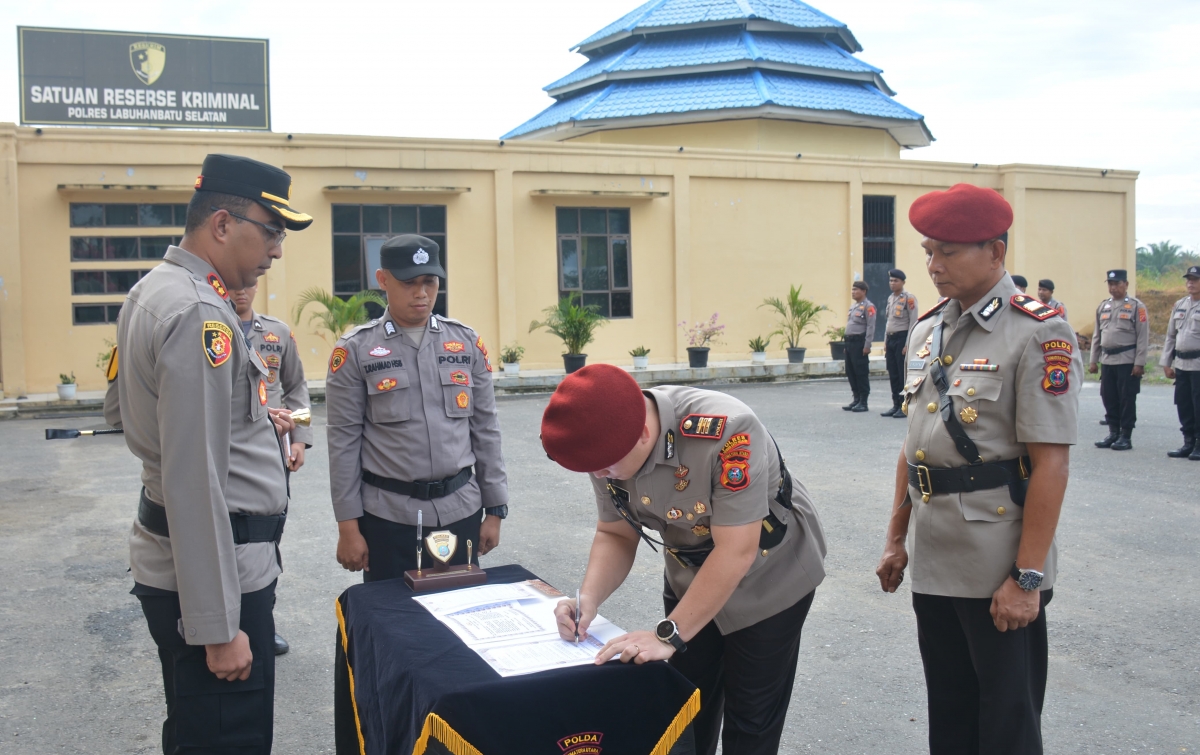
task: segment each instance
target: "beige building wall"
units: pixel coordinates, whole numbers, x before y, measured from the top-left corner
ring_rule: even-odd
[[[784,295],[790,283],[803,284],[805,295],[833,309],[803,343],[814,356],[827,352],[823,329],[844,323],[851,282],[862,273],[862,197],[874,194],[896,196],[896,259],[925,308],[937,300],[925,274],[918,236],[905,221],[911,201],[927,191],[966,181],[1003,191],[1016,208],[1010,268],[1031,278],[1053,277],[1078,329],[1102,293],[1104,269],[1134,266],[1134,172],[1016,165],[978,166],[892,159],[814,157],[783,153],[608,144],[431,140],[307,135],[59,129],[36,130],[0,124],[0,331],[0,377],[6,397],[53,391],[59,372],[76,372],[82,391],[104,388],[95,357],[115,335],[115,325],[72,325],[71,303],[122,302],[121,295],[71,296],[71,270],[149,268],[157,262],[70,262],[71,235],[182,235],[182,228],[84,230],[69,228],[70,202],[186,203],[205,153],[235,152],[281,166],[294,175],[293,204],[316,217],[310,230],[289,234],[284,254],[261,283],[255,309],[289,321],[299,294],[312,286],[332,290],[332,204],[445,204],[449,260],[449,314],[479,330],[493,354],[515,340],[526,347],[525,369],[561,368],[562,344],[545,332],[527,329],[557,297],[556,206],[629,208],[631,223],[633,318],[608,322],[588,348],[589,360],[629,364],[629,348],[647,345],[653,363],[683,361],[687,345],[677,324],[719,313],[727,328],[713,359],[747,358],[747,340],[772,329],[771,316],[758,306],[766,295]],[[293,324],[309,378],[323,378],[331,346],[305,322]],[[783,356],[783,344],[774,339],[771,357]]]

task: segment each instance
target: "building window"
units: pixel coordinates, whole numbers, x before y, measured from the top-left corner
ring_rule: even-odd
[[[333,276],[334,294],[346,298],[367,288],[379,288],[374,275],[379,266],[380,248],[386,239],[399,234],[420,234],[439,244],[442,266],[449,272],[446,238],[446,209],[444,205],[367,205],[333,204],[332,208],[333,222]],[[443,279],[433,311],[443,316],[447,315],[448,281]]]
[[[149,270],[73,270],[71,274],[72,278],[72,295],[117,294],[127,294],[132,288]]]
[[[869,287],[868,297],[879,313],[885,313],[887,300],[890,294],[888,273],[895,265],[895,198],[891,196],[863,196],[863,278]],[[876,321],[876,339],[883,340],[886,328],[886,316],[879,316]]]
[[[594,305],[606,318],[632,318],[630,243],[629,209],[573,208],[558,207],[556,213],[559,283],[560,298],[579,293],[583,305]]]
[[[169,245],[177,245],[182,238],[178,236],[154,236],[150,237],[71,237],[70,244],[72,261],[123,260],[141,259],[146,260],[162,259]]]
[[[83,203],[70,203],[70,227],[181,227],[185,225],[187,204]]]
[[[104,324],[116,324],[122,304],[73,304],[73,325]]]

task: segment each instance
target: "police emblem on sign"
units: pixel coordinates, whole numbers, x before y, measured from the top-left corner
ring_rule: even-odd
[[[457,536],[449,531],[436,531],[429,534],[424,540],[430,554],[443,564],[448,564],[456,550],[457,542]]]
[[[165,66],[166,50],[164,46],[155,42],[144,41],[131,44],[129,52],[131,65],[136,76],[144,84],[148,86],[154,84],[163,73]]]

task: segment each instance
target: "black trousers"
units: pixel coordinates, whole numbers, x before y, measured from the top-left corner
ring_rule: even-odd
[[[749,627],[722,636],[712,621],[687,643],[687,652],[673,654],[669,663],[700,690],[701,710],[693,724],[697,755],[715,755],[719,737],[725,755],[773,755],[777,753],[793,686],[803,625],[815,595],[815,590],[790,607]],[[664,585],[664,605],[668,616],[679,603],[669,585]]]
[[[396,523],[365,512],[358,521],[361,534],[367,542],[369,571],[364,571],[364,582],[401,578],[404,571],[416,569],[416,526]],[[450,565],[466,564],[468,539],[472,542],[472,561],[478,565],[478,552],[482,514],[481,510],[456,522],[440,526],[424,525],[424,536],[435,530],[448,530],[458,536],[456,549],[449,562]],[[422,568],[431,568],[436,562],[425,544],[422,559]]]
[[[885,344],[885,356],[892,396],[893,406],[898,407],[902,404],[901,392],[903,387],[905,374],[905,356],[902,352],[906,346],[908,331],[887,334]]]
[[[1174,400],[1176,405],[1182,432],[1185,437],[1194,438],[1200,430],[1200,371],[1191,371],[1175,369],[1175,377]]]
[[[248,636],[253,658],[251,674],[245,681],[225,681],[217,678],[207,667],[206,648],[202,645],[187,645],[180,633],[181,610],[177,593],[153,590],[153,594],[138,594],[150,633],[157,646],[162,668],[167,714],[162,730],[163,755],[269,755],[272,748],[275,671],[273,607],[276,583],[272,582],[268,587],[242,595],[240,627]]]
[[[1136,425],[1136,398],[1140,391],[1141,377],[1132,376],[1133,364],[1115,365],[1101,365],[1101,395],[1110,431],[1131,432]]]
[[[1020,630],[1001,632],[995,628],[990,613],[991,598],[956,598],[913,593],[913,604],[917,619],[919,644],[927,683],[930,755],[1039,755],[1043,752],[1040,725],[1047,678],[1047,633],[1045,608],[1052,598],[1052,589],[1041,593],[1041,610],[1036,620]]]
[[[870,393],[869,372],[869,356],[863,353],[865,346],[865,337],[861,335],[845,336],[845,370],[855,399],[866,400]]]

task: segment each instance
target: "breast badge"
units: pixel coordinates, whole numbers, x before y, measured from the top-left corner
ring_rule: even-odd
[[[972,424],[978,419],[978,413],[976,409],[968,406],[962,409],[959,414],[960,418],[964,424]]]
[[[674,473],[675,478],[685,478],[690,472],[689,468],[681,464]]]
[[[267,383],[273,384],[277,381],[277,374],[275,370],[268,370]]]
[[[258,396],[260,405],[266,405],[268,400],[267,395],[267,388],[264,380],[260,379],[258,385]]]
[[[469,402],[469,395],[464,391],[460,391],[457,395],[455,400],[457,405],[460,409],[464,409],[468,408]]]
[[[710,533],[710,529],[707,525],[698,524],[691,528],[691,532],[698,537],[707,537]]]
[[[704,502],[697,501],[694,506],[694,512],[698,515],[704,515],[707,511],[707,506]]]
[[[276,368],[280,366],[280,357],[277,355],[271,355],[266,358],[266,365],[269,367],[276,367]]]
[[[648,495],[643,495],[640,500],[643,505],[648,506],[652,504],[652,500]]]
[[[395,387],[398,383],[394,378],[385,378],[376,385],[377,390],[382,391],[389,391]]]
[[[673,508],[668,511],[666,515],[668,519],[673,521],[680,519],[683,515],[683,511],[677,508]]]
[[[455,385],[469,386],[470,384],[469,377],[467,373],[461,370],[457,370],[450,373],[450,379]]]
[[[264,341],[268,343],[277,343],[280,341],[280,337],[270,332],[266,332],[263,337]]]
[[[674,484],[674,488],[678,491],[683,492],[690,484],[690,480],[686,479],[680,479]]]
[[[443,342],[443,349],[448,352],[455,353],[461,353],[466,348],[464,343],[456,341]]]
[[[211,366],[218,367],[225,363],[232,354],[232,330],[224,323],[220,321],[206,321],[203,323],[202,338],[204,352]]]
[[[386,348],[382,346],[377,346],[368,352],[370,356],[377,357],[382,357],[390,355],[392,353],[391,350]]]

